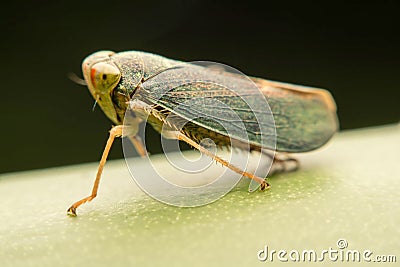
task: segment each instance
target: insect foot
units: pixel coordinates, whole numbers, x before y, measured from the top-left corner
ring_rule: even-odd
[[[270,188],[272,186],[270,184],[265,181],[262,183],[261,182],[260,190],[263,191],[264,191]]]
[[[76,211],[76,207],[75,209],[72,205],[69,209],[68,207],[67,214],[68,215],[74,217],[76,217],[77,216]]]

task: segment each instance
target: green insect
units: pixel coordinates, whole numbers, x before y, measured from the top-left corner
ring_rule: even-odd
[[[249,90],[249,85],[235,73],[226,70],[172,60],[155,54],[133,51],[117,53],[110,51],[100,51],[89,56],[83,61],[82,68],[85,82],[94,98],[108,118],[116,125],[112,128],[100,162],[91,195],[73,204],[68,210],[69,215],[76,216],[76,209],[82,204],[96,197],[100,179],[110,149],[115,138],[123,135],[128,137],[141,157],[148,155],[146,149],[138,134],[139,125],[145,120],[165,137],[185,142],[216,161],[236,172],[257,182],[263,191],[270,186],[265,179],[241,169],[211,152],[199,142],[205,138],[210,138],[216,144],[222,147],[231,145],[240,149],[246,147],[252,151],[258,151],[270,155],[268,151],[277,151],[273,163],[283,169],[291,161],[297,169],[298,162],[284,154],[315,150],[325,144],[338,129],[335,101],[327,90],[272,81],[252,77],[248,78],[257,88],[256,92]],[[221,118],[232,125],[229,132],[212,118]],[[123,124],[127,113],[131,114],[129,125]],[[273,118],[272,121],[262,118]],[[228,87],[236,89],[231,91]],[[186,101],[191,101],[189,106]]]

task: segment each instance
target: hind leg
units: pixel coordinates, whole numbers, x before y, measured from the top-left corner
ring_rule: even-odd
[[[269,174],[271,175],[276,173],[285,172],[290,172],[295,171],[299,168],[300,164],[298,160],[294,158],[289,156],[288,154],[279,152],[275,152],[275,156],[271,151],[262,149],[264,150],[261,150],[261,153],[267,156],[272,159],[273,159],[273,161]]]

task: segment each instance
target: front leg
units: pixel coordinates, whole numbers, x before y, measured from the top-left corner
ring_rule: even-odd
[[[109,138],[108,139],[101,158],[98,168],[96,176],[92,190],[91,195],[80,200],[76,202],[67,210],[67,214],[71,216],[76,216],[76,209],[81,205],[93,199],[97,196],[98,189],[100,182],[101,177],[107,158],[113,143],[116,137],[118,137],[122,136],[123,128],[122,124],[114,127],[110,130]]]
[[[131,140],[137,151],[141,157],[145,157],[147,154],[146,148],[139,137],[132,134],[137,134],[137,125],[119,125],[113,127],[110,131],[109,136],[100,161],[95,179],[92,190],[91,195],[80,200],[76,202],[67,210],[67,214],[71,216],[76,216],[76,209],[81,205],[95,198],[97,195],[98,190],[102,173],[109,153],[113,143],[116,137],[127,136]]]

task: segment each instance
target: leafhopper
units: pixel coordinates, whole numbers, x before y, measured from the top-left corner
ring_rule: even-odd
[[[165,137],[185,142],[196,149],[235,172],[252,180],[263,190],[270,187],[265,177],[260,177],[237,167],[209,150],[206,146],[201,144],[201,140],[210,139],[219,147],[230,146],[240,149],[263,152],[273,158],[273,169],[278,170],[297,169],[298,161],[286,154],[311,151],[319,148],[329,141],[338,128],[335,102],[328,90],[273,81],[252,77],[243,78],[237,73],[217,67],[201,64],[187,63],[144,52],[132,51],[117,53],[110,51],[100,51],[89,56],[82,62],[82,69],[85,82],[96,102],[115,126],[111,130],[98,169],[91,195],[76,202],[67,210],[69,215],[76,216],[76,209],[82,204],[96,197],[102,172],[110,149],[115,138],[125,136],[129,138],[139,155],[143,157],[147,155],[146,148],[138,134],[138,126],[145,121]],[[129,126],[125,121],[129,113]],[[251,89],[252,84],[256,89]]]

